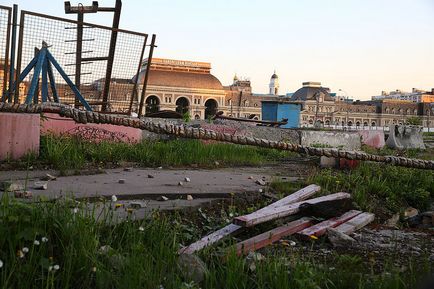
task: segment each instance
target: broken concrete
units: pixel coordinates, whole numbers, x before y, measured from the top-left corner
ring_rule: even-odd
[[[386,142],[387,146],[394,149],[426,149],[423,139],[423,129],[421,126],[409,125],[391,125],[389,128],[389,136]]]

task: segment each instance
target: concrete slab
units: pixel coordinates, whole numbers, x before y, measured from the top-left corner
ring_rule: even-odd
[[[190,194],[193,198],[204,197],[212,198],[228,196],[231,193],[237,193],[249,191],[255,191],[264,187],[254,183],[258,179],[264,179],[268,181],[272,177],[261,174],[252,174],[249,172],[237,172],[226,170],[170,170],[148,169],[134,169],[131,171],[125,171],[122,169],[113,169],[104,174],[93,175],[57,177],[57,180],[48,182],[48,189],[43,191],[34,190],[32,187],[34,179],[27,179],[28,189],[33,192],[33,197],[43,196],[49,198],[56,198],[62,196],[73,196],[76,198],[91,198],[101,196],[108,198],[114,194],[120,199],[155,199],[159,196],[166,195],[171,199]],[[26,179],[21,179],[16,181],[22,184],[26,184]],[[185,177],[189,177],[191,181],[187,183],[183,181]],[[124,179],[126,183],[120,184],[119,179]],[[183,182],[183,185],[178,185],[179,182]],[[153,178],[147,176],[152,174]]]
[[[7,113],[0,113],[0,160],[3,160],[7,158],[18,159],[31,152],[39,155],[39,147],[40,133],[39,128],[40,118],[40,114],[29,114]]]

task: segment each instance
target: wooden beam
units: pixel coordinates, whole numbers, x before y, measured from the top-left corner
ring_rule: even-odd
[[[278,227],[266,232],[236,244],[236,249],[237,255],[246,254],[251,251],[254,251],[258,249],[262,248],[275,242],[286,236],[293,234],[308,227],[312,225],[312,219],[305,217],[289,223],[283,226]]]
[[[318,237],[324,235],[328,227],[329,228],[333,228],[340,225],[341,224],[348,221],[353,218],[362,213],[361,211],[353,210],[351,210],[342,215],[338,217],[332,218],[319,223],[305,229],[297,233],[299,235],[303,237],[304,238],[308,238],[313,235],[314,236]]]
[[[215,243],[227,236],[233,234],[238,231],[243,227],[238,225],[230,224],[210,234],[197,241],[186,247],[179,250],[179,253],[191,254]],[[263,208],[256,211],[255,212],[267,211],[269,209],[305,200],[312,196],[322,188],[318,185],[312,184],[302,189],[297,191],[292,194],[281,199]]]
[[[184,248],[180,249],[178,253],[191,254],[204,248],[205,247],[209,246],[212,244],[217,242],[225,237],[234,233],[242,228],[241,226],[233,224],[230,224],[204,237],[198,241]]]
[[[317,185],[313,184],[297,191],[292,194],[285,197],[263,208],[256,211],[254,212],[261,212],[266,211],[272,208],[275,208],[301,201],[305,200],[309,198],[321,190],[321,187]]]
[[[370,223],[375,219],[375,215],[371,213],[367,213],[365,212],[361,214],[360,214],[352,219],[342,224],[335,228],[336,230],[340,232],[348,235],[351,234]]]
[[[315,204],[326,201],[330,201],[337,200],[347,199],[351,198],[350,194],[341,192],[308,200],[286,205],[280,207],[267,209],[260,212],[254,212],[250,214],[234,218],[233,223],[245,227],[250,227],[261,223],[290,215],[295,214],[299,212],[299,206],[304,203]]]

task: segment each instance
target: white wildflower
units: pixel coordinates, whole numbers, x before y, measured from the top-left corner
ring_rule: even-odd
[[[19,258],[24,258],[25,256],[25,254],[20,250],[18,250],[17,255]]]
[[[42,236],[41,241],[44,243],[48,242],[48,238],[47,237],[43,237]]]
[[[53,270],[57,271],[58,270],[60,269],[60,266],[56,264],[56,265],[53,266]]]
[[[138,230],[143,232],[145,230],[144,227],[140,226],[139,228],[140,229]]]
[[[53,270],[53,266],[49,266],[48,269],[48,271],[52,271]]]
[[[23,247],[21,251],[24,253],[28,253],[29,252],[29,248],[27,247]]]
[[[111,201],[113,202],[117,202],[118,199],[117,199],[116,195],[112,195],[111,197]]]
[[[74,214],[77,214],[78,212],[78,208],[74,208],[73,211]]]
[[[0,268],[2,268],[4,264],[2,260],[0,260]]]
[[[39,246],[40,245],[40,241],[38,240],[34,240],[33,244],[36,246]]]

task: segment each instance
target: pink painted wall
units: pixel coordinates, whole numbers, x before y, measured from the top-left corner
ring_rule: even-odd
[[[360,130],[358,132],[362,139],[362,144],[375,148],[383,148],[385,145],[385,138],[384,131],[366,130]]]
[[[22,157],[26,154],[30,152],[37,154],[39,153],[40,129],[40,114],[28,114],[6,113],[0,113],[0,160],[3,160],[9,157],[13,159],[17,159]]]
[[[84,139],[97,142],[102,140],[106,140],[118,142],[140,142],[142,139],[142,131],[139,129],[128,127],[105,124],[81,124],[75,123],[72,119],[60,117],[58,114],[45,113],[43,119],[41,119],[41,134],[52,133],[56,135],[70,135],[79,136]]]

